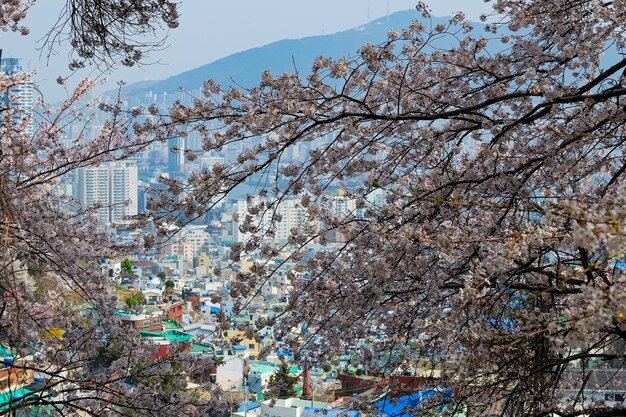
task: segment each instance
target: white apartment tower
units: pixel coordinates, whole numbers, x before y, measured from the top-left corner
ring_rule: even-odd
[[[301,233],[306,227],[311,225],[314,223],[308,217],[306,209],[302,207],[300,199],[289,199],[281,202],[276,211],[281,215],[282,220],[276,224],[276,232],[275,239],[280,242],[284,242],[288,241],[292,233],[292,230],[296,230]]]
[[[233,233],[233,241],[240,243],[247,241],[251,236],[251,234],[247,232],[241,232],[239,229],[239,225],[244,221],[245,217],[248,213],[248,200],[238,200],[233,206],[233,218],[237,218],[237,221],[232,221]],[[253,205],[258,204],[258,200],[253,198]],[[262,220],[258,220],[258,221],[253,224],[259,225]]]
[[[100,205],[96,215],[102,223],[123,223],[126,216],[136,215],[138,211],[138,174],[136,164],[132,161],[115,161],[102,164],[98,166],[82,168],[78,170],[75,187],[75,198],[85,206]]]
[[[109,173],[108,164],[104,164],[99,166],[80,168],[77,173],[76,182],[74,188],[74,197],[81,202],[82,206],[93,206],[97,204],[100,208],[97,210],[96,215],[99,221],[106,224],[110,221],[109,210],[110,201],[109,200]]]
[[[138,212],[138,170],[134,161],[120,161],[110,164],[110,179],[111,213],[110,222],[122,222],[126,216],[136,215]]]

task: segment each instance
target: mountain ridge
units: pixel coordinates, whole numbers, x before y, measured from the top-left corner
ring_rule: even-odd
[[[275,74],[295,70],[304,74],[308,74],[314,61],[320,55],[331,58],[355,56],[362,45],[369,42],[375,44],[386,41],[388,31],[403,29],[415,20],[422,20],[421,15],[414,10],[407,10],[394,13],[354,28],[332,34],[311,36],[298,39],[285,39],[235,53],[190,70],[159,80],[143,81],[127,85],[122,91],[122,98],[141,101],[142,96],[148,99],[151,93],[176,93],[182,88],[189,91],[200,88],[205,80],[210,79],[224,86],[238,85],[245,88],[258,85],[262,70],[268,70]],[[433,25],[450,18],[444,17],[432,17]]]

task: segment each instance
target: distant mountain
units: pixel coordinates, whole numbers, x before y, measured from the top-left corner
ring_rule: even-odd
[[[291,72],[297,69],[303,75],[308,74],[315,59],[320,55],[332,58],[354,56],[362,45],[369,42],[374,44],[384,42],[389,31],[405,28],[415,19],[422,19],[421,15],[414,10],[398,12],[353,29],[337,33],[294,40],[282,40],[260,47],[251,49],[231,55],[195,69],[171,77],[164,80],[139,82],[125,86],[123,93],[124,97],[142,101],[142,98],[149,99],[149,93],[175,93],[182,87],[187,90],[200,88],[204,80],[211,79],[225,86],[236,84],[245,87],[258,85],[262,70],[268,69],[275,75],[286,71]],[[442,22],[447,22],[448,18],[433,18],[433,25]]]

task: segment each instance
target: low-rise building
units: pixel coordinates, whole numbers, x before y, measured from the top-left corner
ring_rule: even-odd
[[[167,319],[176,321],[178,324],[183,325],[183,318],[185,302],[186,301],[180,300],[167,305],[163,308],[163,314]]]
[[[170,353],[172,348],[178,349],[184,352],[190,352],[190,342],[193,336],[179,330],[167,330],[162,332],[144,331],[140,332],[140,335],[154,344],[158,346],[157,351],[151,356],[154,358],[160,358],[165,357]]]
[[[247,347],[249,354],[252,360],[259,357],[260,351],[260,342],[254,339],[247,336],[245,331],[239,330],[231,330],[224,331],[223,337],[228,340],[234,340],[237,344],[242,345]]]
[[[305,409],[325,409],[328,407],[329,403],[297,398],[286,398],[288,399],[268,400],[261,402],[260,417],[303,417],[304,415]]]
[[[234,390],[241,390],[243,386],[244,377],[250,370],[248,347],[240,345],[233,345],[226,348],[220,349],[215,352],[216,356],[220,361],[216,374],[216,383],[220,385],[222,389],[227,391]]]
[[[158,312],[148,313],[117,312],[115,316],[119,317],[123,325],[131,326],[138,331],[146,331],[157,332],[162,330],[162,314],[159,310]]]

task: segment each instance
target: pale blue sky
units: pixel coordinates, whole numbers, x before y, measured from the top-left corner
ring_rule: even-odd
[[[413,0],[319,0],[310,1],[289,0],[183,0],[180,7],[181,23],[179,28],[172,31],[168,40],[169,47],[150,56],[150,60],[158,63],[140,68],[121,68],[107,75],[109,88],[122,78],[128,83],[148,79],[160,79],[200,66],[236,52],[287,38],[295,38],[332,33],[352,28],[395,11],[412,9],[417,1]],[[0,48],[4,49],[3,56],[22,58],[29,67],[37,70],[37,80],[48,97],[55,99],[61,97],[62,91],[53,81],[60,75],[67,75],[67,49],[59,48],[59,54],[46,63],[45,58],[38,58],[37,42],[51,26],[62,5],[63,0],[39,0],[26,22],[32,33],[26,37],[11,33],[0,32]],[[448,15],[457,10],[463,10],[469,18],[476,19],[480,14],[489,10],[489,5],[482,0],[426,0],[434,14],[439,16]],[[89,75],[88,70],[79,75]]]

